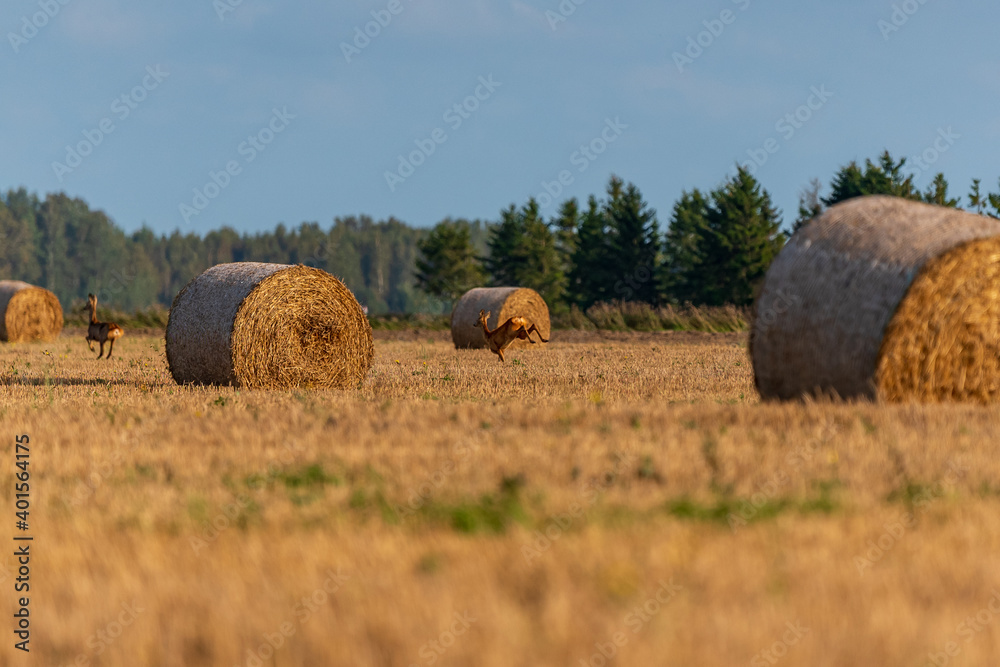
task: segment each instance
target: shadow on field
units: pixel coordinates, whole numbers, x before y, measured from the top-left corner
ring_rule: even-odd
[[[165,382],[149,382],[137,383],[133,381],[117,381],[109,379],[86,377],[60,377],[40,378],[36,377],[26,378],[13,376],[0,378],[0,386],[100,386],[142,384],[151,388],[156,387],[167,386]]]

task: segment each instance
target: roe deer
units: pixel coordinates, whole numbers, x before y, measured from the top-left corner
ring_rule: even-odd
[[[124,335],[124,330],[117,324],[110,322],[99,322],[97,319],[97,297],[93,294],[88,294],[88,306],[90,313],[90,322],[86,339],[89,349],[93,352],[93,342],[97,341],[100,345],[100,352],[97,358],[100,359],[104,353],[104,346],[105,342],[110,342],[107,359],[111,358],[114,341]]]
[[[537,343],[529,336],[533,332],[537,333],[542,343],[547,343],[549,339],[544,339],[534,323],[529,323],[526,318],[518,316],[512,317],[492,331],[486,322],[492,313],[481,310],[475,326],[483,329],[490,350],[497,354],[500,362],[505,362],[503,351],[518,339],[526,339],[533,344]]]

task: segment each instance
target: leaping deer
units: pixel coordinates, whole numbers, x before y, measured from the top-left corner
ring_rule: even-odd
[[[483,329],[490,350],[497,354],[500,362],[505,362],[503,351],[511,345],[516,339],[525,339],[533,344],[537,343],[529,336],[533,332],[537,333],[541,342],[547,343],[549,339],[544,339],[534,323],[529,323],[526,318],[518,316],[512,317],[495,329],[490,331],[487,321],[492,312],[481,310],[475,326]]]
[[[114,341],[124,335],[124,330],[117,324],[110,322],[99,322],[97,318],[97,297],[93,294],[88,294],[88,306],[90,313],[90,322],[86,339],[89,349],[93,352],[93,342],[97,341],[100,345],[100,352],[97,358],[100,359],[104,353],[104,346],[105,342],[110,342],[107,359],[111,358]]]

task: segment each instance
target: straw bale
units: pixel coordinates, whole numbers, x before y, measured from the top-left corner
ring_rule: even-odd
[[[491,313],[487,323],[490,328],[494,329],[511,317],[522,316],[537,327],[543,338],[550,339],[551,326],[548,308],[543,298],[532,289],[516,287],[496,287],[492,288],[474,288],[465,293],[455,305],[451,318],[451,329],[453,341],[456,348],[483,348],[487,346],[483,330],[476,326],[480,310],[485,310]],[[510,347],[528,347],[528,341],[517,339]]]
[[[63,310],[57,297],[51,291],[19,281],[0,281],[0,336],[0,340],[8,342],[51,341],[58,337],[63,327]]]
[[[1000,260],[1000,223],[992,219],[953,209],[883,195],[850,199],[828,209],[793,236],[771,265],[755,304],[750,346],[757,387],[763,398],[790,399],[812,394],[890,400],[996,400],[1000,395],[1000,339],[998,335]]]
[[[177,383],[215,384],[251,388],[357,388],[371,367],[374,351],[371,327],[354,295],[340,280],[321,270],[304,266],[244,262],[217,265],[202,273],[181,290],[173,301],[166,332],[166,350],[169,369]]]

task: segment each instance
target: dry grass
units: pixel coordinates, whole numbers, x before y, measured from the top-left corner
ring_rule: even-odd
[[[29,663],[7,640],[0,645],[2,664],[69,665],[79,656],[100,665],[427,665],[579,665],[618,640],[616,664],[736,665],[781,663],[791,665],[922,665],[953,641],[961,652],[954,664],[995,664],[1000,653],[1000,621],[989,610],[971,625],[960,625],[987,607],[999,582],[1000,415],[993,409],[965,405],[759,404],[741,334],[654,334],[554,341],[545,352],[519,350],[501,365],[485,350],[454,350],[447,331],[378,341],[373,369],[362,389],[350,391],[257,391],[173,385],[165,366],[162,338],[126,337],[112,362],[92,360],[81,337],[0,347],[3,498],[13,497],[13,435],[28,432],[32,446],[32,651]],[[0,614],[12,628],[11,549],[6,550]],[[457,612],[474,618],[460,637],[447,634]],[[276,643],[282,646],[258,664],[251,656],[269,637]],[[115,625],[125,603],[141,610],[127,628]],[[11,535],[14,508],[4,503]]]

